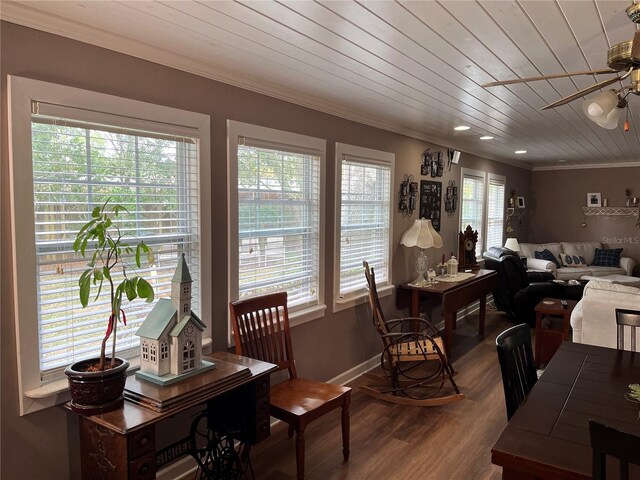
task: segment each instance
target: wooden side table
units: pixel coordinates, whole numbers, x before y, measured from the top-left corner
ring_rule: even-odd
[[[571,300],[567,300],[567,307],[563,309],[560,299],[544,298],[535,308],[536,315],[535,346],[535,359],[537,368],[547,364],[551,359],[564,340],[569,340],[569,335],[570,319],[571,313],[577,302]]]

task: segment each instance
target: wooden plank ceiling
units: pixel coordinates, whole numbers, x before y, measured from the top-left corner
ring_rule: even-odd
[[[632,38],[635,28],[624,11],[630,2],[613,0],[483,1],[165,1],[46,1],[2,1],[0,16],[4,20],[36,28],[133,55],[393,131],[403,133],[485,157],[535,168],[604,164],[640,164],[640,98],[630,97],[630,131],[603,129],[585,118],[581,100],[542,113],[539,108],[607,77],[583,76],[484,89],[478,85],[498,79],[507,79],[605,68],[607,47]],[[472,127],[463,133],[452,130],[458,124]],[[513,154],[520,149],[528,150],[523,156]],[[495,137],[481,142],[482,135]]]

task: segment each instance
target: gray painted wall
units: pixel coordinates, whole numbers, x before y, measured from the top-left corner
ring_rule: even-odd
[[[77,419],[60,406],[23,417],[18,416],[16,353],[12,280],[7,131],[6,74],[18,75],[211,115],[212,173],[212,203],[210,211],[214,233],[212,240],[213,288],[213,335],[217,349],[224,348],[228,310],[226,271],[218,266],[226,264],[226,120],[231,119],[327,139],[326,232],[326,303],[330,302],[332,294],[334,239],[333,220],[335,185],[334,145],[340,142],[396,153],[396,193],[401,178],[406,173],[420,180],[420,155],[427,146],[425,142],[373,128],[197,76],[114,52],[8,23],[2,22],[0,30],[2,107],[1,194],[1,315],[1,451],[2,461],[0,475],[1,479],[79,479]],[[379,347],[366,305],[334,314],[329,311],[325,317],[293,329],[293,340],[300,375],[323,380],[331,378],[376,355]],[[462,153],[461,162],[441,179],[445,186],[451,178],[459,185],[460,165],[508,176],[507,192],[514,187],[527,198],[531,172]],[[394,216],[394,240],[393,280],[397,285],[411,280],[416,252],[408,252],[398,245],[400,237],[416,217],[404,218],[397,212]],[[444,215],[442,229],[444,248],[429,253],[432,261],[457,249],[458,216],[449,218]],[[383,299],[383,306],[390,316],[394,314],[393,297]],[[527,228],[524,224],[517,233],[519,238],[527,238]],[[170,427],[159,434],[165,436]]]
[[[531,194],[532,198],[527,205],[531,214],[529,219],[530,241],[535,242],[578,241],[600,241],[612,248],[623,248],[622,256],[632,257],[636,261],[635,276],[640,276],[640,229],[635,227],[638,218],[628,217],[584,217],[582,207],[586,206],[587,193],[600,192],[603,199],[608,198],[609,206],[625,206],[625,189],[630,188],[634,197],[640,197],[640,167],[625,167],[623,168],[608,168],[536,171],[532,173]],[[584,220],[587,224],[586,228],[581,226]]]

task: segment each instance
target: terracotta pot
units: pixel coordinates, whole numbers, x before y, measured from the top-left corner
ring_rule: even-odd
[[[103,413],[117,408],[122,405],[124,399],[123,395],[129,363],[125,360],[116,357],[116,366],[113,368],[95,372],[84,371],[89,365],[98,363],[99,359],[94,358],[75,363],[66,368],[65,373],[68,378],[71,396],[70,406],[73,411],[80,414],[89,415]],[[108,365],[111,359],[106,359]]]

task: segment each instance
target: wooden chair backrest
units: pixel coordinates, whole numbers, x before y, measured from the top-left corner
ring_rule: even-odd
[[[592,478],[596,480],[602,480],[606,479],[606,454],[618,459],[620,463],[620,480],[629,480],[629,463],[640,465],[640,437],[620,430],[592,419],[590,419],[589,424],[590,440],[593,451]]]
[[[528,324],[521,324],[510,328],[499,334],[496,338],[496,345],[502,376],[508,420],[513,416],[537,381],[537,377],[532,348],[530,330]]]
[[[624,347],[625,326],[629,326],[631,331],[630,344],[631,351],[636,352],[636,328],[640,327],[640,311],[623,309],[615,309],[617,328],[617,349],[623,351]]]
[[[292,349],[287,304],[287,292],[281,292],[272,294],[235,301],[230,303],[230,312],[233,324],[236,354],[276,364],[280,370],[287,369],[291,378],[297,378],[297,374]]]
[[[384,315],[380,304],[375,281],[375,273],[373,268],[369,266],[368,262],[363,261],[363,265],[365,270],[365,276],[367,281],[369,292],[369,302],[372,313],[372,321],[377,330],[380,335],[384,335],[389,333],[385,323]]]

